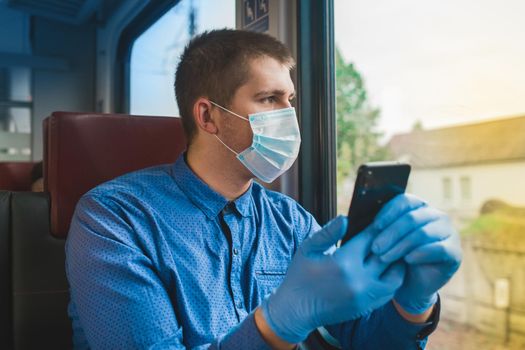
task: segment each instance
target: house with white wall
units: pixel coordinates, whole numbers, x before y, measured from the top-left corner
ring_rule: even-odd
[[[407,190],[427,200],[433,205],[447,212],[459,228],[480,215],[480,209],[488,200],[496,199],[517,207],[525,207],[525,116],[521,116],[428,130],[417,130],[407,133],[394,135],[387,145],[397,160],[408,162],[413,166]],[[484,334],[491,334],[525,345],[525,337],[521,331],[525,326],[524,302],[525,278],[523,271],[525,261],[522,222],[520,213],[518,218],[506,214],[496,227],[482,227],[482,234],[462,236],[463,260],[459,270],[440,293],[443,298],[443,319],[470,325]],[[524,211],[513,207],[513,216]],[[519,345],[511,348],[523,348]],[[503,305],[501,300],[507,300]]]
[[[407,133],[393,135],[387,146],[398,160],[408,162],[413,166],[407,191],[423,197],[431,204],[447,212],[459,223],[478,216],[481,207],[487,200],[498,199],[516,206],[525,206],[525,115],[476,123],[429,130],[417,130]]]

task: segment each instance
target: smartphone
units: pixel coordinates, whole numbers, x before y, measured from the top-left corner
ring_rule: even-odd
[[[370,225],[384,204],[397,195],[405,192],[411,168],[409,164],[397,162],[373,162],[364,164],[359,167],[355,184],[352,198],[348,214],[348,229],[341,243],[343,244]]]

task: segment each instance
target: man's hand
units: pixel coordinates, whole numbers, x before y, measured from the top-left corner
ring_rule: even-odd
[[[453,275],[459,267],[462,259],[462,254],[459,236],[449,220],[446,214],[429,206],[415,196],[403,194],[397,196],[385,205],[379,213],[371,226],[380,231],[372,245],[372,251],[380,257],[381,261],[389,264],[402,258],[407,264],[406,276],[402,285],[396,293],[394,300],[407,312],[413,314],[422,314],[437,301],[437,292]]]
[[[287,275],[276,291],[262,302],[261,309],[265,320],[273,332],[288,343],[296,343],[305,339],[311,331],[320,326],[334,324],[361,317],[389,301],[393,298],[395,292],[402,283],[405,275],[405,263],[400,261],[393,264],[383,262],[375,254],[369,254],[372,242],[378,232],[368,227],[339,249],[328,252],[345,233],[347,226],[347,218],[339,216],[304,241],[298,249],[288,269]]]

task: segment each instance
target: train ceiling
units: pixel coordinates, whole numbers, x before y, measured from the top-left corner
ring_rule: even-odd
[[[97,12],[99,13],[98,20],[105,20],[100,17],[115,9],[119,1],[117,0],[6,0],[5,3],[10,7],[27,13],[34,16],[41,17],[57,21],[78,25],[83,24],[94,19]]]

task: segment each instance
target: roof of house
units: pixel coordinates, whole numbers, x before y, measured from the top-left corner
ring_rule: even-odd
[[[398,159],[409,162],[414,168],[429,168],[444,167],[496,162],[525,160],[525,116],[520,116],[477,123],[429,130],[416,130],[409,133],[393,135],[387,146]]]

